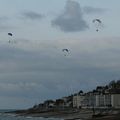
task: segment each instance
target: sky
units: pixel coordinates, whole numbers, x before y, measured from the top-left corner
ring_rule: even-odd
[[[116,80],[120,79],[120,46],[120,35],[119,30],[120,22],[120,16],[117,14],[120,10],[119,6],[120,2],[119,0],[0,0],[0,109],[17,109],[28,108],[45,100],[50,99],[54,100],[71,94],[82,90],[86,92],[90,90],[94,89],[99,85],[104,85],[108,84],[112,80]],[[95,19],[100,19],[102,23],[94,22],[92,21]],[[64,49],[68,49],[69,53],[61,51]],[[12,33],[12,36],[9,36],[8,33]],[[96,31],[98,28],[98,32]]]

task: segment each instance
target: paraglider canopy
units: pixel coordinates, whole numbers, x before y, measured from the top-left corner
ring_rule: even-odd
[[[102,28],[102,21],[99,19],[95,19],[92,21],[95,25],[97,33],[98,32],[100,28],[101,26]]]
[[[69,49],[62,49],[63,53],[64,51],[64,56],[67,56],[69,53]]]
[[[63,52],[66,52],[64,51],[69,52],[69,50],[67,49],[62,49]]]
[[[94,18],[93,23],[97,22],[101,23],[103,22],[99,19],[95,19]]]
[[[8,43],[9,42],[10,44],[12,40],[10,40],[14,38],[12,38],[13,34],[9,32],[8,35],[9,37],[10,35]]]
[[[13,36],[13,34],[12,33],[8,33],[9,36]]]

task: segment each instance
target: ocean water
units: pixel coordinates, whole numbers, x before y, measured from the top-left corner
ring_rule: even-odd
[[[3,113],[7,110],[2,111],[4,110],[0,110],[0,120],[62,120],[64,119],[52,118],[44,118],[38,117],[34,117],[26,116],[28,117],[20,116],[16,116],[15,114],[11,114]]]

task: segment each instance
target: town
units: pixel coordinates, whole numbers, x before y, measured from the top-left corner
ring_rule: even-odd
[[[79,108],[77,109],[84,108],[94,108],[92,107],[97,108],[120,108],[120,80],[116,80],[118,81],[111,81],[108,85],[104,86],[97,86],[96,89],[93,90],[86,93],[84,93],[81,89],[79,92],[69,96],[60,98],[61,99],[56,99],[56,101],[52,100],[47,100],[43,103],[37,104],[39,105],[35,105],[34,104],[33,109],[54,108],[58,107],[61,108]]]
[[[44,103],[37,104],[30,108],[26,110],[19,110],[12,112],[18,115],[27,116],[37,117],[58,118],[62,118],[66,120],[75,119],[80,119],[93,120],[93,118],[95,119],[99,117],[103,119],[104,120],[106,120],[106,116],[111,120],[119,120],[120,118],[120,114],[119,116],[120,110],[120,80],[114,81],[116,80],[112,80],[108,85],[102,86],[97,86],[96,89],[93,90],[85,93],[81,90],[78,92],[69,96],[64,97],[54,100],[48,100],[44,101]],[[105,119],[104,118],[105,115]]]

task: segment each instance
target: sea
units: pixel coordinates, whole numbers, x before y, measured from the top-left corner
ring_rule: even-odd
[[[17,116],[19,115],[4,113],[12,110],[0,110],[0,120],[62,120],[64,119],[54,118],[48,118],[36,117],[26,116],[28,117],[22,116]]]

